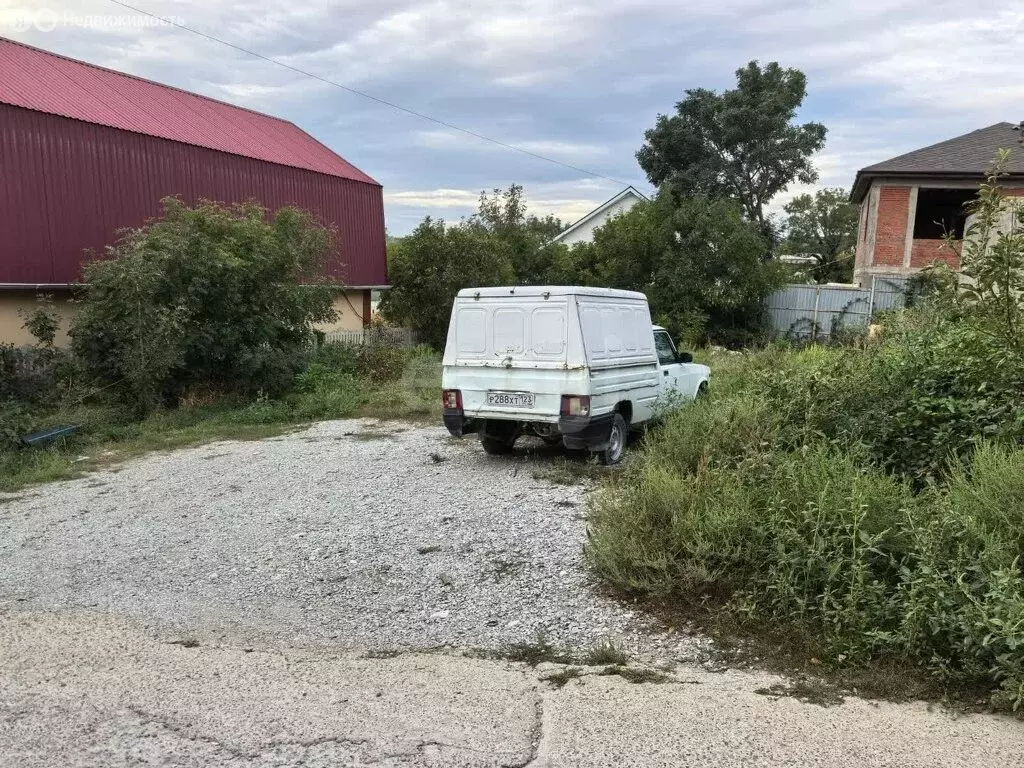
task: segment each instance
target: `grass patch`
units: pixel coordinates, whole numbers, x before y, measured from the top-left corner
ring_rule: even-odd
[[[569,682],[574,679],[579,679],[582,675],[582,671],[577,667],[568,666],[546,676],[544,680],[558,689],[562,688]]]
[[[602,676],[618,676],[630,683],[639,684],[650,683],[655,685],[670,682],[674,679],[664,672],[644,667],[632,667],[621,664],[615,664],[605,668],[598,673]]]
[[[797,679],[781,683],[776,683],[769,687],[754,689],[756,694],[777,698],[782,697],[788,697],[796,699],[804,703],[813,704],[825,708],[843,704],[846,700],[834,687],[823,681],[812,679]]]
[[[539,632],[533,642],[512,644],[505,647],[495,655],[510,661],[525,663],[534,668],[541,663],[572,664],[575,660],[571,654],[554,646],[543,632]]]
[[[543,481],[558,485],[573,486],[592,484],[615,473],[617,468],[602,466],[596,458],[588,456],[556,456],[546,459],[544,464],[533,467],[532,476],[534,480]]]
[[[370,376],[356,376],[311,365],[293,391],[279,399],[247,401],[234,398],[158,411],[141,420],[134,419],[117,404],[88,405],[37,411],[32,418],[39,428],[59,423],[79,425],[79,432],[45,447],[0,449],[0,491],[12,491],[35,484],[75,478],[87,472],[154,451],[164,451],[222,440],[257,440],[286,433],[320,420],[367,417],[418,422],[440,421],[440,362],[437,356],[419,353],[409,356],[405,371],[395,380],[380,381]],[[361,440],[394,439],[392,434],[383,430],[370,430],[352,435]]]
[[[598,666],[607,664],[620,666],[628,663],[628,657],[618,644],[611,638],[601,638],[584,656],[585,663],[591,666]]]

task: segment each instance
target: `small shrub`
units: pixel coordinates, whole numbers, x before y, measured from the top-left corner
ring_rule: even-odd
[[[358,356],[359,352],[357,347],[345,344],[329,343],[321,346],[311,355],[305,370],[296,377],[295,390],[301,393],[312,393],[340,389],[350,385],[357,373]]]
[[[32,417],[24,406],[13,400],[0,401],[0,451],[13,450],[21,446],[21,437],[30,432],[35,424]]]
[[[359,375],[365,377],[371,381],[380,383],[395,381],[401,378],[406,367],[409,357],[407,350],[396,346],[384,344],[366,344],[359,348],[357,359],[357,371]]]
[[[49,301],[51,297],[43,297],[44,305],[31,312],[22,312],[22,317],[24,321],[23,327],[36,339],[38,344],[45,348],[52,348],[60,326],[59,317],[44,303]]]

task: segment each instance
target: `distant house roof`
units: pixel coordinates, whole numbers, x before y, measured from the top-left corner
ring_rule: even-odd
[[[1012,175],[1024,175],[1024,150],[1019,144],[1023,134],[1011,122],[1001,122],[969,133],[916,150],[864,168],[858,172],[850,198],[855,202],[863,200],[873,178],[889,176],[912,177],[983,177],[999,149],[1013,149],[1006,171]]]
[[[610,199],[593,210],[572,224],[552,239],[552,242],[560,242],[571,233],[595,218],[599,217],[616,204],[627,197],[636,197],[638,201],[642,200],[645,201],[649,199],[632,186],[628,186]]]
[[[224,152],[371,184],[377,182],[290,122],[281,119],[158,83],[61,56],[0,37],[0,69],[5,75],[0,81],[0,103]]]

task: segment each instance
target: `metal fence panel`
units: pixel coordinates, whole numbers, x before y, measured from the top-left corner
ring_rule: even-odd
[[[908,278],[900,276],[884,277],[876,276],[868,287],[837,285],[817,285],[791,284],[768,296],[767,307],[774,336],[803,340],[828,339],[841,327],[865,326],[870,323],[878,311],[903,306],[907,289]]]

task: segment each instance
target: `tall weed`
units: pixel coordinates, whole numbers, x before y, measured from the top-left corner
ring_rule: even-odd
[[[587,558],[599,576],[621,589],[689,601],[707,600],[756,627],[773,627],[807,638],[833,663],[863,663],[880,656],[900,656],[948,684],[990,685],[995,706],[1012,709],[1024,707],[1024,451],[1019,443],[1018,362],[996,358],[976,327],[924,324],[919,316],[907,318],[884,345],[853,349],[771,350],[741,357],[722,386],[713,377],[711,398],[670,414],[622,474],[592,497]]]

